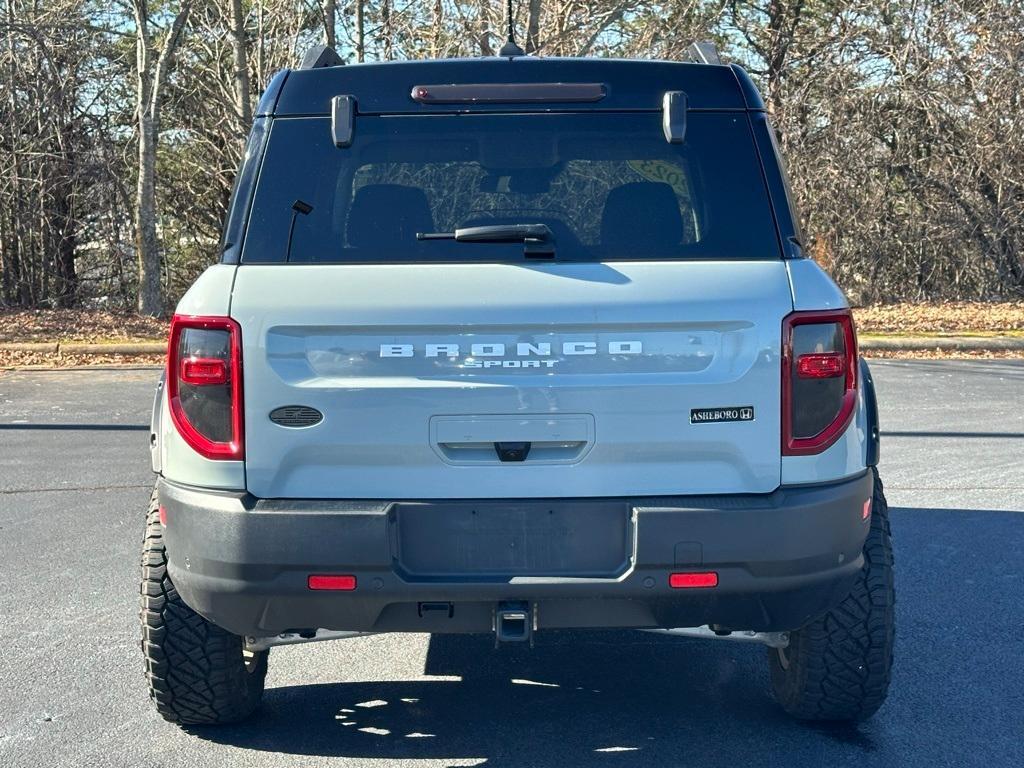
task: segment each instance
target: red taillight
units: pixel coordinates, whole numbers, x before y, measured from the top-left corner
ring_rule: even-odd
[[[845,373],[845,359],[841,353],[824,353],[822,354],[809,354],[801,355],[797,360],[797,374],[802,378],[829,378],[841,376]]]
[[[356,577],[353,575],[310,575],[307,582],[309,590],[316,590],[352,591],[356,589]]]
[[[715,572],[685,572],[681,573],[671,573],[669,579],[669,584],[671,588],[709,588],[716,587],[718,583],[718,574]]]
[[[782,455],[808,455],[820,453],[836,442],[850,424],[856,409],[857,395],[857,350],[852,315],[849,309],[825,311],[794,312],[783,320],[782,393]]]
[[[228,367],[225,361],[218,359],[196,358],[182,360],[180,378],[181,382],[196,386],[213,385],[219,385],[226,384],[228,380]]]
[[[167,384],[170,411],[175,428],[189,446],[207,459],[239,460],[244,457],[241,343],[241,331],[237,323],[229,317],[204,317],[175,315],[171,324],[168,355]]]

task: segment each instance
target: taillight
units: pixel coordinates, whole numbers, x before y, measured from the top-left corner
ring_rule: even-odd
[[[851,311],[846,309],[830,311],[794,312],[783,320],[782,399],[782,455],[806,455],[819,453],[835,443],[850,423],[856,408],[857,394],[857,355],[856,340]]]
[[[244,455],[242,404],[241,333],[237,323],[228,317],[195,317],[175,315],[171,324],[168,357],[167,386],[171,416],[175,427],[187,444],[206,458],[241,460]]]

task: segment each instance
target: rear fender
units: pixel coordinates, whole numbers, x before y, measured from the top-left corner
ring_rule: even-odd
[[[867,467],[874,467],[878,465],[880,454],[880,435],[876,395],[873,381],[867,361],[861,356],[860,361],[860,379],[863,393],[860,406],[864,411],[864,421],[866,425],[866,449],[865,462]]]

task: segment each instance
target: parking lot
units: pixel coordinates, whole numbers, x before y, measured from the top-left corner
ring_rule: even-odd
[[[511,767],[635,766],[1021,766],[1024,754],[1024,361],[877,361],[872,364],[879,396],[883,435],[881,471],[891,506],[897,565],[898,646],[891,698],[874,719],[858,727],[823,727],[792,722],[777,709],[769,694],[763,647],[662,637],[638,632],[540,633],[535,647],[494,648],[491,637],[384,635],[272,651],[264,707],[254,721],[240,726],[185,731],[160,721],[147,702],[137,635],[138,561],[145,507],[152,484],[147,446],[149,415],[157,372],[149,369],[0,372],[0,766],[464,766]]]

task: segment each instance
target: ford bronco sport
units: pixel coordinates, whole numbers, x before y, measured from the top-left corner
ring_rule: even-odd
[[[893,570],[887,509],[877,472],[878,432],[873,387],[843,294],[805,253],[768,115],[747,73],[705,54],[695,63],[518,57],[343,66],[331,49],[318,49],[300,69],[276,74],[259,103],[225,224],[221,262],[202,274],[178,305],[170,331],[168,364],[153,407],[152,458],[158,480],[148,513],[142,577],[142,643],[151,695],[162,717],[184,724],[236,722],[259,706],[271,646],[381,632],[492,633],[498,642],[530,641],[537,631],[571,628],[627,628],[763,642],[775,696],[787,712],[804,719],[857,720],[874,714],[887,695],[893,648]]]

